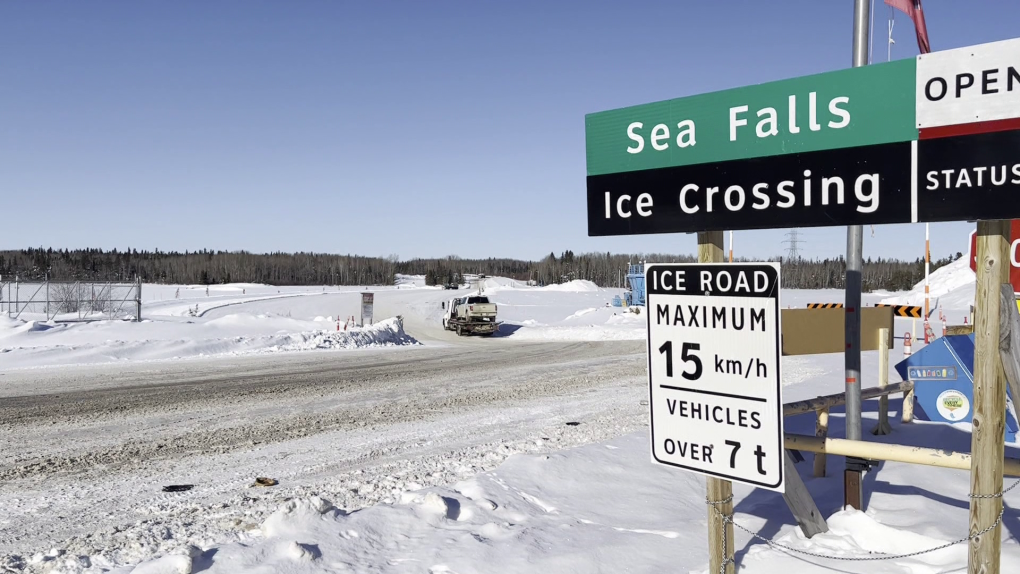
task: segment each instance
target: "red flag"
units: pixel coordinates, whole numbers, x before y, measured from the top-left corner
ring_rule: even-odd
[[[923,11],[921,4],[921,0],[885,0],[885,4],[890,6],[903,12],[913,21],[915,28],[919,50],[922,54],[931,52]]]

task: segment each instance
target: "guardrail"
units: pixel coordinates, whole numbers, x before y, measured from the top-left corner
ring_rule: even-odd
[[[797,437],[801,444],[812,445],[816,443],[805,443],[805,437],[822,441],[823,446],[829,440],[844,440],[842,439],[827,439],[829,409],[836,406],[844,405],[846,401],[845,393],[839,393],[783,404],[784,417],[807,413],[812,411],[816,412],[816,430],[815,437],[786,434],[786,448],[796,450],[805,450],[815,453],[814,464],[814,477],[824,477],[826,472],[826,452],[847,456],[841,452],[818,450],[790,446],[790,437]],[[891,385],[861,389],[861,400],[885,397],[900,393],[904,394],[901,418],[904,423],[913,422],[914,383],[910,381],[902,381]],[[879,420],[886,421],[888,414],[888,401],[881,401],[879,408]],[[844,441],[867,446],[874,445],[889,446],[876,443],[853,441]],[[864,456],[864,458],[881,458],[877,456]]]

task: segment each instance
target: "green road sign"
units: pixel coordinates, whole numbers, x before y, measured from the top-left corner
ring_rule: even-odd
[[[918,136],[915,114],[916,59],[910,59],[797,78],[590,114],[586,116],[587,171],[589,176],[860,146],[910,141]]]

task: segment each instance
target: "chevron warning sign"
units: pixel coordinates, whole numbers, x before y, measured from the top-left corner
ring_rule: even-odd
[[[894,316],[923,319],[923,308],[919,306],[901,305],[876,304],[875,307],[892,307]]]
[[[845,306],[841,303],[809,303],[806,307],[810,309],[823,309],[838,308],[842,308]]]

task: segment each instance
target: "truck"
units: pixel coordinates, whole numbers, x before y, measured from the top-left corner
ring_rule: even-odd
[[[452,299],[445,305],[446,309],[443,319],[443,326],[445,330],[456,331],[459,336],[476,333],[485,336],[490,336],[498,330],[500,324],[497,320],[497,305],[489,301],[488,297],[479,295],[470,295]]]

